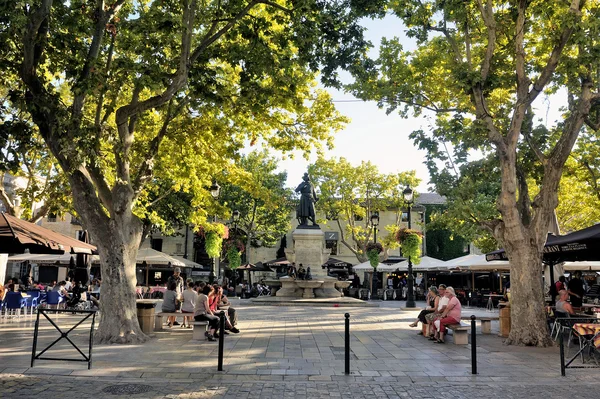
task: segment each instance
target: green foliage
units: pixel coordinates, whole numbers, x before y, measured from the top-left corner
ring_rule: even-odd
[[[219,201],[223,203],[229,215],[236,210],[240,212],[240,218],[236,226],[247,241],[247,245],[261,245],[267,247],[274,247],[282,236],[286,234],[290,227],[291,197],[292,193],[290,189],[285,187],[287,176],[286,172],[277,172],[278,159],[270,156],[267,150],[252,152],[239,158],[237,163],[240,173],[235,180],[223,184]]]
[[[396,111],[405,116],[427,112],[435,123],[428,132],[419,130],[410,134],[419,148],[427,151],[427,165],[436,191],[448,198],[448,208],[436,216],[434,223],[484,247],[496,246],[491,236],[502,239],[502,229],[493,229],[501,219],[498,198],[505,194],[506,211],[517,208],[525,229],[539,216],[538,207],[530,204],[545,202],[541,197],[556,195],[557,174],[547,172],[552,165],[561,168],[565,157],[562,145],[576,136],[585,116],[576,114],[575,109],[590,99],[585,94],[585,79],[597,88],[600,65],[597,61],[600,48],[600,9],[595,2],[580,2],[580,11],[569,10],[569,4],[557,1],[512,3],[505,7],[493,2],[489,9],[485,2],[423,1],[404,0],[373,3],[373,8],[387,11],[402,20],[407,28],[406,35],[416,43],[413,49],[404,48],[402,37],[384,38],[380,44],[378,58],[363,62],[361,73],[354,73],[355,82],[345,87],[359,98],[377,101],[388,113]],[[561,89],[568,92],[569,105],[556,125],[540,124],[545,108],[533,105],[541,89],[546,100]],[[598,145],[587,145],[585,135],[578,145],[581,160],[596,160]],[[587,123],[591,131],[600,128],[600,103],[592,100]],[[519,71],[515,51],[517,31],[523,33],[524,71]],[[517,92],[514,76],[522,74],[527,99]],[[547,62],[553,49],[557,52],[556,69]],[[524,28],[517,27],[519,7],[523,7]],[[556,159],[543,166],[539,154]],[[560,191],[560,203],[568,203],[566,189]],[[600,175],[593,177],[585,190],[588,197],[593,193],[591,182]],[[501,173],[503,166],[511,171],[511,179]],[[517,111],[517,107],[528,101],[530,105]],[[554,47],[567,37],[564,47]],[[532,81],[541,86],[531,90]],[[511,142],[509,136],[519,138]]]
[[[222,246],[223,238],[218,234],[214,232],[208,232],[205,236],[205,250],[209,257],[214,258],[220,257]]]
[[[235,247],[232,247],[227,250],[227,254],[226,254],[230,268],[233,270],[237,269],[241,264],[241,254],[239,250]]]
[[[420,232],[410,229],[405,229],[403,228],[398,230],[396,234],[396,238],[400,245],[402,250],[402,255],[411,259],[412,264],[419,264],[421,259],[422,235]]]
[[[316,208],[320,215],[326,216],[326,220],[319,220],[320,224],[334,223],[338,225],[341,234],[340,241],[353,252],[361,262],[366,260],[366,246],[372,238],[373,226],[370,217],[373,212],[391,209],[396,209],[395,220],[393,224],[380,225],[390,234],[382,237],[379,241],[386,245],[384,251],[398,247],[392,235],[401,221],[402,211],[405,206],[402,196],[402,190],[408,185],[416,187],[419,183],[414,171],[391,174],[381,174],[377,167],[369,162],[362,162],[359,166],[354,166],[344,158],[326,160],[321,158],[309,167],[309,173],[320,194],[319,200],[316,204]]]
[[[263,2],[222,1],[192,2],[187,8],[173,1],[108,2],[103,9],[97,9],[94,3],[77,0],[68,2],[55,2],[46,10],[37,2],[1,3],[0,8],[0,48],[4,49],[0,63],[0,91],[2,120],[0,131],[20,132],[24,143],[37,130],[69,177],[79,170],[89,177],[86,181],[102,194],[97,210],[112,215],[114,205],[107,194],[118,185],[129,186],[134,206],[124,205],[141,218],[169,232],[184,219],[198,225],[205,224],[208,216],[221,209],[212,200],[207,191],[213,177],[246,187],[234,160],[245,146],[258,144],[283,151],[319,152],[332,145],[332,132],[341,129],[347,119],[337,113],[328,94],[315,86],[318,70],[323,80],[335,84],[337,68],[352,65],[365,44],[356,14],[348,6],[349,0],[324,1],[320,0]],[[35,66],[27,77],[21,76],[24,42],[31,43]],[[172,197],[160,204],[155,199],[171,195],[183,197],[186,206],[168,210],[166,203],[180,200]],[[28,32],[27,27],[38,15],[42,17],[40,29]],[[187,12],[192,12],[189,36],[184,34]],[[126,121],[117,126],[118,117],[125,114]],[[47,30],[46,20],[52,20],[52,28]],[[23,40],[30,33],[35,39]]]
[[[375,268],[379,265],[379,254],[380,252],[376,249],[372,249],[367,251],[367,257],[372,267]]]

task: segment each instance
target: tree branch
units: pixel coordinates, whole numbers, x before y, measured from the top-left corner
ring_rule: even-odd
[[[486,6],[483,5],[482,0],[477,0],[478,7],[487,30],[488,37],[488,41],[485,56],[482,62],[481,71],[482,82],[486,81],[490,71],[491,63],[494,54],[496,43],[496,24],[493,12],[493,5],[492,0],[487,0]]]
[[[561,34],[559,41],[553,49],[545,67],[529,92],[527,97],[527,101],[530,105],[543,90],[551,78],[558,64],[561,55],[565,47],[575,28],[576,24],[568,20],[565,24],[566,26]],[[586,1],[576,0],[572,0],[570,5],[569,12],[578,18],[581,18],[581,9]]]
[[[145,158],[140,167],[133,184],[133,189],[136,197],[140,193],[143,186],[152,176],[152,167],[154,159],[158,153],[160,145],[168,131],[169,124],[189,102],[189,98],[184,98],[174,111],[172,108],[173,104],[173,100],[170,101],[163,123],[156,137],[151,141],[149,150],[146,154]]]

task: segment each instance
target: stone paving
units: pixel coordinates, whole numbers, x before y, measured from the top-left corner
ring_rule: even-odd
[[[47,361],[36,361],[34,368],[30,367],[33,320],[0,321],[0,397],[72,397],[209,398],[285,398],[289,397],[398,398],[463,397],[520,398],[525,396],[549,398],[571,396],[582,398],[600,397],[600,369],[568,369],[566,378],[560,376],[558,348],[525,348],[504,346],[497,335],[498,325],[492,322],[492,335],[477,334],[478,375],[471,375],[471,346],[455,346],[449,338],[447,344],[435,344],[415,334],[419,330],[408,328],[418,312],[400,310],[401,301],[381,302],[378,308],[292,307],[255,306],[246,301],[234,301],[240,315],[241,334],[225,336],[224,372],[217,372],[217,343],[191,340],[191,330],[176,327],[158,333],[149,343],[134,346],[102,345],[94,347],[92,370],[87,370],[86,363]],[[344,315],[348,311],[351,315],[351,376],[344,375]],[[59,335],[47,322],[41,324],[39,351]],[[73,358],[77,353],[69,344],[60,344],[48,352],[48,356]],[[59,326],[73,325],[79,318],[71,315],[59,318]],[[83,331],[73,336],[74,342],[83,346],[88,335]],[[491,315],[483,310],[465,310],[462,315]]]

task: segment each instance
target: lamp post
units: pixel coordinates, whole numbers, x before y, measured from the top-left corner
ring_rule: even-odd
[[[212,184],[209,189],[210,193],[214,200],[218,200],[220,193],[220,187],[216,181],[217,180],[213,179]],[[214,257],[216,258],[213,258],[213,273],[217,279],[218,280],[220,273],[219,274],[218,263],[218,257]],[[213,216],[213,223],[216,223],[217,219],[217,217],[216,212]]]
[[[376,245],[377,241],[377,228],[379,224],[380,219],[379,217],[379,213],[378,211],[374,211],[371,216],[371,221],[374,231],[374,242]]]
[[[237,234],[237,225],[240,217],[240,213],[239,210],[234,210],[232,213],[232,217],[234,228],[233,235],[234,243],[232,244],[236,245],[235,238],[236,240]],[[237,268],[236,270],[232,270],[233,276],[233,286],[235,289],[237,282]]]
[[[414,278],[411,258],[409,255],[408,260],[408,291],[406,304],[406,308],[415,308],[414,293]],[[408,185],[403,191],[403,198],[407,205],[408,211],[408,228],[411,229],[411,207],[414,201],[413,190]]]
[[[374,211],[371,216],[371,222],[373,227],[374,235],[374,243],[377,244],[377,229],[380,220],[378,211]],[[375,268],[372,275],[372,286],[371,293],[372,291],[371,299],[378,299],[377,291],[378,287],[378,280],[377,269]]]

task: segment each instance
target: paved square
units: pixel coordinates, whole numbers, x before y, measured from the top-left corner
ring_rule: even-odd
[[[519,398],[526,397],[563,398],[567,396],[598,398],[600,369],[568,369],[566,378],[560,376],[558,348],[528,348],[504,346],[497,335],[498,325],[492,322],[492,335],[477,335],[478,359],[478,376],[471,375],[471,346],[456,346],[449,337],[446,344],[435,344],[416,334],[418,330],[407,327],[416,317],[417,312],[400,310],[401,301],[382,302],[379,308],[291,307],[254,306],[251,302],[238,300],[233,302],[240,315],[240,334],[225,336],[224,372],[217,372],[218,343],[192,340],[191,330],[176,327],[160,332],[148,344],[132,346],[102,345],[94,347],[92,370],[83,362],[36,361],[34,368],[30,367],[33,319],[1,321],[0,326],[0,394],[1,398],[56,397],[213,398],[336,398],[403,398],[461,397]],[[351,315],[351,376],[344,375],[344,315],[348,311]],[[52,326],[46,323],[41,326],[41,342],[38,351],[59,336]],[[48,351],[48,356],[73,358],[78,354],[69,344],[61,345]],[[60,323],[71,326],[78,319],[73,316],[61,316]],[[83,330],[72,338],[77,343],[84,344],[87,333]],[[464,309],[463,314],[490,315],[484,311]]]

